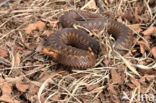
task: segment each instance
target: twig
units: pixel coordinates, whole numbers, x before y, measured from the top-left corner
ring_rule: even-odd
[[[28,68],[32,68],[41,66],[43,65],[34,65],[30,66],[24,66],[18,67],[6,68],[0,69],[0,71],[6,70],[17,69]],[[42,64],[45,65],[49,65],[47,64]]]
[[[7,3],[11,0],[7,0],[3,1],[1,4],[0,2],[0,7],[6,5],[6,3]]]

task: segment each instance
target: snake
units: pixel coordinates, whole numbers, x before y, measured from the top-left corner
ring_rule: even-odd
[[[112,19],[106,18],[100,15],[101,14],[96,14],[91,12],[79,10],[75,11],[76,10],[70,10],[65,12],[64,13],[64,14],[60,16],[59,21],[62,25],[63,29],[59,30],[58,31],[51,34],[45,39],[43,43],[43,47],[41,51],[44,54],[52,56],[52,57],[60,63],[66,66],[68,66],[81,69],[91,68],[91,67],[95,66],[98,53],[100,52],[100,46],[99,42],[90,36],[89,33],[84,30],[78,28],[78,29],[73,28],[73,25],[76,25],[81,26],[87,29],[87,30],[91,30],[96,29],[100,31],[107,27],[107,32],[112,35],[115,39],[115,43],[114,49],[118,52],[123,55],[124,54],[126,49],[129,49],[132,45],[133,38],[132,34],[132,30],[123,24]]]

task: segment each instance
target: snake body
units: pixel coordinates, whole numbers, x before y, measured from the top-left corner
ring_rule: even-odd
[[[80,11],[80,10],[76,12],[73,10],[71,10],[66,12],[60,17],[60,21],[64,29],[60,30],[55,33],[51,34],[44,42],[44,48],[42,49],[42,53],[47,54],[53,56],[56,60],[62,64],[73,67],[85,69],[86,68],[94,66],[96,63],[96,56],[97,56],[100,49],[99,43],[88,35],[88,33],[82,30],[72,28],[74,24],[82,26],[90,30],[96,29],[100,31],[101,30],[106,26],[107,26],[107,32],[115,37],[115,48],[119,53],[123,54],[125,51],[123,48],[129,49],[131,47],[133,38],[132,37],[132,31],[126,26],[114,20],[105,18],[97,14],[95,14],[85,11]],[[84,16],[85,20],[82,18]]]

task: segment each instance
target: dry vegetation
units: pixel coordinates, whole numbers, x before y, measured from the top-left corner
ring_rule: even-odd
[[[22,102],[31,103],[46,103],[50,102],[55,103],[106,103],[129,103],[148,101],[145,103],[156,102],[156,30],[156,0],[96,0],[96,5],[94,0],[69,0],[68,4],[65,0],[11,0],[11,1],[0,7],[0,101],[11,103],[18,103]],[[60,65],[51,58],[35,51],[37,47],[44,38],[59,29],[58,20],[59,16],[64,12],[71,9],[80,9],[94,12],[95,13],[101,13],[101,15],[111,18],[123,23],[133,30],[135,39],[133,47],[128,54],[121,56],[120,54],[114,55],[109,40],[110,36],[105,36],[105,33],[97,33],[96,35],[102,45],[105,45],[106,50],[97,60],[97,64],[94,68],[90,68],[86,70],[72,70],[70,68]],[[145,98],[141,101],[141,96],[145,94],[155,96],[154,100],[151,98]],[[129,101],[122,97],[127,94],[129,98]],[[137,93],[137,99],[132,99]],[[101,37],[107,40],[101,40]],[[0,0],[1,2],[5,0]]]

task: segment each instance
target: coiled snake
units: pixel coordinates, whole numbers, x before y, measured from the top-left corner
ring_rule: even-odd
[[[90,12],[78,10],[76,13],[74,10],[71,10],[66,12],[60,17],[60,21],[65,28],[57,32],[52,34],[45,40],[43,44],[44,46],[41,52],[45,54],[53,56],[59,63],[69,66],[83,69],[94,66],[96,63],[96,57],[100,49],[99,43],[91,37],[88,34],[88,33],[82,30],[72,28],[73,24],[79,25],[84,27],[90,30],[95,29],[102,30],[107,24],[107,32],[115,37],[115,48],[119,53],[123,54],[124,50],[123,51],[122,47],[127,48],[127,49],[131,47],[133,38],[132,37],[132,31],[127,27],[123,24],[111,19],[107,19],[97,14],[90,13]],[[83,17],[87,20],[83,20],[82,18]]]

